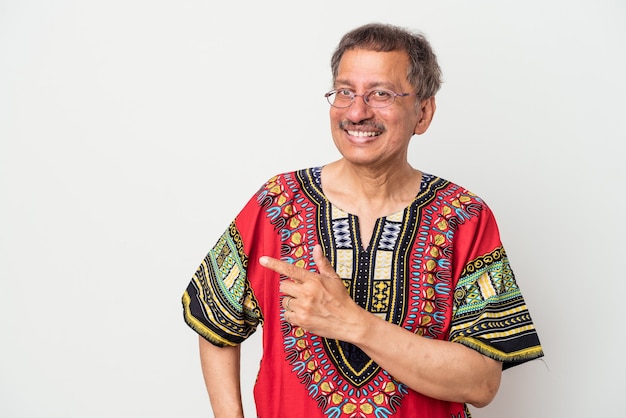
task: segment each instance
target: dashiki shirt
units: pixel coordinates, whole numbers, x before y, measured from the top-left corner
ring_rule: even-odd
[[[284,277],[259,265],[258,258],[263,255],[280,258],[303,268],[315,270],[311,249],[319,243],[353,299],[362,307],[383,319],[424,337],[457,342],[502,362],[504,369],[543,356],[536,331],[502,245],[494,216],[484,201],[470,192],[444,179],[424,174],[420,190],[412,203],[403,210],[377,220],[369,249],[365,247],[359,232],[358,218],[334,206],[323,196],[320,167],[277,175],[268,181],[245,206],[203,260],[183,296],[184,320],[194,330],[216,346],[238,345],[252,334],[258,325],[263,325],[263,355],[254,390],[257,413],[259,418],[304,417],[386,417],[469,418],[467,405],[436,400],[415,392],[376,364],[356,346],[341,341],[322,338],[284,321],[279,283]]]

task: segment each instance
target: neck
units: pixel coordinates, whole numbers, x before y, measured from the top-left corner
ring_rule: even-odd
[[[403,208],[413,200],[418,192],[422,174],[407,162],[393,166],[378,167],[372,166],[360,166],[349,163],[344,158],[325,166],[322,172],[322,186],[327,197],[337,206],[349,212],[357,214],[366,211],[375,213],[380,216],[387,215]]]

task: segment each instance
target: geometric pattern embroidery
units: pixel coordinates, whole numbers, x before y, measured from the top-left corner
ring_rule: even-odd
[[[397,239],[402,227],[401,223],[396,223],[385,221],[382,232],[381,239],[379,243],[379,249],[386,250],[393,250],[395,246]]]
[[[370,311],[377,314],[387,312],[389,308],[389,302],[391,286],[391,280],[378,280],[373,286],[373,291],[371,309]]]
[[[336,244],[337,248],[351,248],[352,244],[349,230],[350,226],[347,219],[332,220],[333,232],[336,240]]]
[[[511,367],[515,362],[539,354],[542,350],[538,344],[533,344],[536,340],[536,332],[520,290],[515,280],[504,250],[501,246],[492,252],[474,260],[466,266],[454,292],[454,315],[457,320],[451,328],[450,339],[480,350],[484,353],[500,360],[506,360],[507,367]],[[512,338],[530,341],[524,350],[516,351],[509,345]]]
[[[208,253],[196,272],[183,296],[184,317],[189,326],[205,338],[218,346],[233,345],[239,344],[247,338],[255,331],[258,324],[264,322],[259,306],[250,288],[245,274],[248,261],[243,249],[241,238],[235,226],[232,222],[227,231],[221,236],[216,244]],[[190,312],[203,312],[202,318],[197,318]]]

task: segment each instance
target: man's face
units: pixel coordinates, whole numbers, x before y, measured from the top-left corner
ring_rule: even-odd
[[[413,134],[419,134],[425,131],[432,116],[427,117],[428,123],[424,124],[425,109],[422,105],[416,106],[416,95],[397,97],[389,107],[375,108],[366,105],[361,96],[356,97],[351,105],[346,108],[331,107],[330,112],[331,130],[334,142],[343,157],[354,164],[375,166],[396,164],[406,160],[409,141]],[[375,89],[384,89],[399,93],[415,93],[414,89],[407,80],[409,61],[406,53],[401,51],[381,52],[361,49],[347,50],[341,58],[334,87],[338,89],[343,88],[349,89],[360,95]]]

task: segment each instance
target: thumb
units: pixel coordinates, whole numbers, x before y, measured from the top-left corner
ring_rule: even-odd
[[[338,273],[336,273],[328,259],[324,256],[323,251],[321,245],[318,244],[313,247],[313,258],[318,268],[320,274],[326,277],[335,278],[339,279]]]

